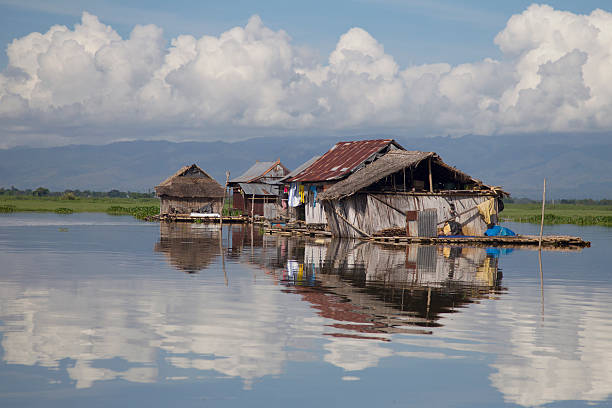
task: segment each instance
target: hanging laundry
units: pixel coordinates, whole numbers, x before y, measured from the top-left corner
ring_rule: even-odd
[[[315,186],[310,186],[310,191],[312,192],[313,196],[313,208],[316,207],[317,191],[317,187]]]
[[[298,191],[298,184],[296,183],[292,183],[289,191],[288,200],[288,205],[291,207],[296,207],[300,205],[300,199]]]
[[[300,203],[304,203],[305,202],[304,185],[300,185],[299,188],[299,195]]]
[[[496,199],[492,198],[478,205],[477,207],[480,213],[483,217],[486,224],[490,224],[492,220],[492,216],[497,214],[497,212],[495,208],[495,200]]]

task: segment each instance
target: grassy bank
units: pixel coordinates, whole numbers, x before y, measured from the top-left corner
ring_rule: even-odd
[[[544,220],[545,224],[565,224],[588,225],[612,226],[612,206],[604,205],[559,204],[547,204],[545,210],[545,216]],[[539,224],[541,219],[541,204],[514,204],[510,203],[505,205],[505,209],[500,215],[503,220],[519,222],[534,223]]]
[[[0,213],[15,212],[54,212],[62,214],[68,214],[76,212],[104,212],[115,215],[132,215],[139,219],[143,219],[159,213],[159,200],[155,198],[142,198],[138,199],[124,198],[85,198],[63,199],[59,197],[5,196],[0,196]]]

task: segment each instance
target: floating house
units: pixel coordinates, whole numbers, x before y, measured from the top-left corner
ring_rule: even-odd
[[[160,215],[175,214],[189,214],[193,212],[204,213],[213,213],[220,214],[222,209],[224,193],[224,188],[203,170],[195,164],[183,167],[173,175],[155,187],[156,194],[160,199]]]
[[[437,153],[430,152],[396,150],[388,152],[376,160],[362,166],[345,179],[334,184],[319,195],[332,235],[340,237],[368,237],[389,230],[404,231],[402,235],[415,236],[460,235],[483,236],[489,224],[496,222],[496,216],[502,205],[500,198],[509,195],[497,187],[487,186],[480,181],[444,163]]]
[[[233,208],[242,211],[245,215],[262,216],[269,219],[276,218],[279,213],[281,206],[280,196],[281,194],[281,181],[290,171],[278,160],[274,162],[257,162],[241,175],[229,181],[229,185],[233,190]]]
[[[304,211],[304,219],[307,224],[327,224],[326,216],[318,198],[318,194],[347,177],[390,151],[403,149],[398,143],[391,139],[380,139],[376,140],[369,140],[342,142],[336,143],[330,150],[293,176],[283,180],[291,186],[288,199],[290,207],[298,207],[303,205]]]

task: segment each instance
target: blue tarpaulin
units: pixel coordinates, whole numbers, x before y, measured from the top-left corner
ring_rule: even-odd
[[[516,234],[511,230],[505,227],[497,226],[497,225],[493,227],[488,229],[485,233],[486,236],[516,236]]]

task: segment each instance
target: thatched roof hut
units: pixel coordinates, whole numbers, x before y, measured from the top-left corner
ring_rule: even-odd
[[[459,225],[454,227],[458,234],[471,235],[483,235],[489,223],[494,222],[500,209],[498,199],[508,194],[500,188],[486,185],[481,181],[472,177],[445,163],[436,153],[429,152],[393,150],[356,171],[348,177],[327,188],[319,197],[322,202],[329,226],[334,236],[355,237],[369,236],[387,230],[404,230],[406,235],[435,236],[439,227],[444,227],[446,222],[451,221]],[[480,205],[487,208],[487,216],[480,217]]]
[[[220,212],[225,189],[216,181],[196,164],[183,167],[170,177],[155,187],[156,194],[161,200],[161,214],[177,213],[204,212]]]

